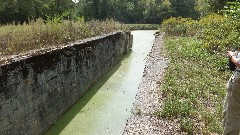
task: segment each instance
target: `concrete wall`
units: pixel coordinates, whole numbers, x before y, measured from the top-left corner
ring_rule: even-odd
[[[41,134],[58,118],[67,110],[85,93],[107,72],[120,60],[122,55],[126,53],[131,48],[132,42],[132,37],[130,33],[116,32],[105,36],[92,38],[62,47],[54,48],[56,47],[41,50],[20,56],[16,56],[12,57],[6,61],[0,61],[0,134],[8,135],[18,134],[18,135],[22,134],[35,135]]]

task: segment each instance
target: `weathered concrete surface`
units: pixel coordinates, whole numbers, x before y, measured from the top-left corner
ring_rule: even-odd
[[[8,135],[17,134],[36,135],[41,134],[60,116],[68,109],[102,77],[106,73],[115,65],[116,65],[121,58],[123,54],[127,53],[128,49],[131,48],[132,38],[130,33],[115,32],[117,33],[114,33],[77,42],[56,48],[51,48],[45,49],[19,56],[14,56],[7,59],[1,59],[0,64],[0,134]]]
[[[132,52],[124,56],[124,57],[121,61],[93,86],[93,88],[86,93],[77,103],[58,120],[54,124],[44,135],[122,135],[126,122],[126,120],[131,114],[132,105],[135,99],[138,89],[139,84],[143,75],[146,59],[147,56],[151,50],[153,43],[155,30],[142,30],[138,31],[132,31],[133,39],[133,45]]]

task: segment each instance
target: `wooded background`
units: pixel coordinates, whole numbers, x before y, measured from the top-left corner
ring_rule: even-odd
[[[45,20],[50,17],[58,16],[59,15],[65,17],[64,19],[84,19],[85,21],[94,20],[92,19],[98,20],[113,19],[120,22],[127,23],[150,23],[157,24],[161,23],[165,19],[172,17],[190,17],[194,19],[197,19],[202,16],[212,12],[217,12],[221,10],[227,2],[235,1],[237,0],[79,0],[76,4],[71,0],[0,0],[0,23],[3,24],[15,22],[16,23],[20,23],[27,22],[33,19],[42,18]]]

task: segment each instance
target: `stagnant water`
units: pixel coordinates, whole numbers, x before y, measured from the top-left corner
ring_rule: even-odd
[[[133,37],[133,45],[132,52],[124,56],[124,58],[109,72],[90,90],[67,112],[60,118],[55,122],[53,126],[46,131],[45,135],[110,135],[121,135],[124,129],[127,119],[130,115],[134,100],[137,93],[138,87],[142,77],[145,65],[146,58],[151,49],[154,39],[154,35],[153,35],[156,31],[151,30],[143,31],[132,31]]]

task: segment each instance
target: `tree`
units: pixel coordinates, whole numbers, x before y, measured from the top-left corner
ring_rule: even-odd
[[[201,15],[207,14],[211,11],[216,12],[223,8],[226,2],[233,1],[237,0],[81,0],[77,3],[75,3],[71,0],[0,0],[0,23],[8,23],[13,21],[22,23],[31,19],[36,19],[40,17],[44,19],[50,18],[60,14],[67,13],[72,20],[75,17],[84,17],[86,21],[94,19],[103,20],[112,18],[118,21],[126,23],[160,23],[163,19],[168,18],[172,16],[190,17],[196,19]]]
[[[196,1],[195,10],[199,13],[200,17],[203,16],[207,15],[208,14],[210,10],[209,5],[206,1],[207,0],[198,0]]]
[[[227,3],[228,2],[233,2],[238,0],[206,0],[206,1],[209,5],[210,12],[211,11],[217,13],[224,8],[224,7]]]
[[[195,6],[196,0],[169,0],[172,6],[175,16],[187,17],[191,17],[192,18],[197,19],[199,16],[195,9]]]
[[[172,6],[171,8],[171,3],[167,0],[163,0],[165,1],[161,1],[163,2],[159,5],[157,11],[158,9],[157,13],[158,11],[159,16],[161,16],[161,21],[163,21],[163,20],[171,17],[171,15],[172,17],[174,12]]]
[[[14,0],[5,0],[1,2],[0,18],[1,23],[6,23],[11,22],[15,20],[17,20],[17,13],[18,13],[16,5],[17,5],[16,1]]]

